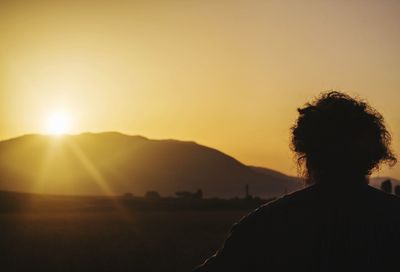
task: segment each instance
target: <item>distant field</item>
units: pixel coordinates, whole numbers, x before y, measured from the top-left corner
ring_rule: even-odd
[[[160,271],[169,271],[174,272],[189,271],[211,254],[220,246],[232,224],[246,214],[250,209],[245,210],[195,211],[103,211],[27,212],[0,212],[0,230],[2,251],[1,256],[1,271],[63,271]]]

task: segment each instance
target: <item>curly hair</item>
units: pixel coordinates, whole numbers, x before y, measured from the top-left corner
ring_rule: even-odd
[[[307,181],[311,183],[334,179],[341,177],[358,178],[368,176],[384,162],[392,166],[398,161],[391,149],[391,136],[387,129],[382,115],[374,109],[366,102],[337,91],[322,93],[318,98],[298,110],[299,116],[291,130],[291,148],[295,153],[299,167]]]

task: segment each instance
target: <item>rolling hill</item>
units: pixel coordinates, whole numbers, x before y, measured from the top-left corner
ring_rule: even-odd
[[[221,197],[228,198],[238,196],[243,197],[245,185],[249,185],[251,194],[265,198],[273,197],[299,189],[303,186],[299,180],[269,169],[246,166],[235,159],[217,150],[192,142],[172,140],[153,140],[140,136],[130,136],[114,132],[86,133],[78,135],[68,135],[60,137],[37,135],[27,135],[5,141],[0,142],[0,190],[35,193],[82,195],[106,195],[123,194],[129,192],[135,195],[142,195],[149,191],[154,190],[165,196],[174,195],[176,191],[191,191],[202,189],[205,197]]]

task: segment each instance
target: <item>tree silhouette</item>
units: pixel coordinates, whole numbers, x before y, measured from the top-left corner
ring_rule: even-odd
[[[124,194],[123,193],[123,198],[128,199],[132,199],[134,197],[132,193],[128,192]]]
[[[161,198],[159,193],[156,191],[148,191],[145,196],[146,199],[153,200],[157,200]]]
[[[198,189],[197,191],[193,193],[194,192],[184,191],[180,191],[175,193],[178,198],[183,199],[202,199],[203,195],[203,193],[201,189]]]

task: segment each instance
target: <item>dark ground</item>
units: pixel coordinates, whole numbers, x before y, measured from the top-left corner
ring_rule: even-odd
[[[0,212],[0,227],[1,271],[38,271],[42,272],[73,271],[169,271],[174,272],[189,271],[209,256],[220,246],[232,224],[253,209],[247,204],[245,208],[205,210],[174,209],[170,210],[156,209],[136,210],[122,206],[115,209],[108,209],[106,204],[102,209],[97,207],[89,209],[70,208],[56,208],[69,201],[65,200],[51,201],[45,200],[34,209],[24,209],[4,210]],[[0,202],[4,209],[5,202]]]

